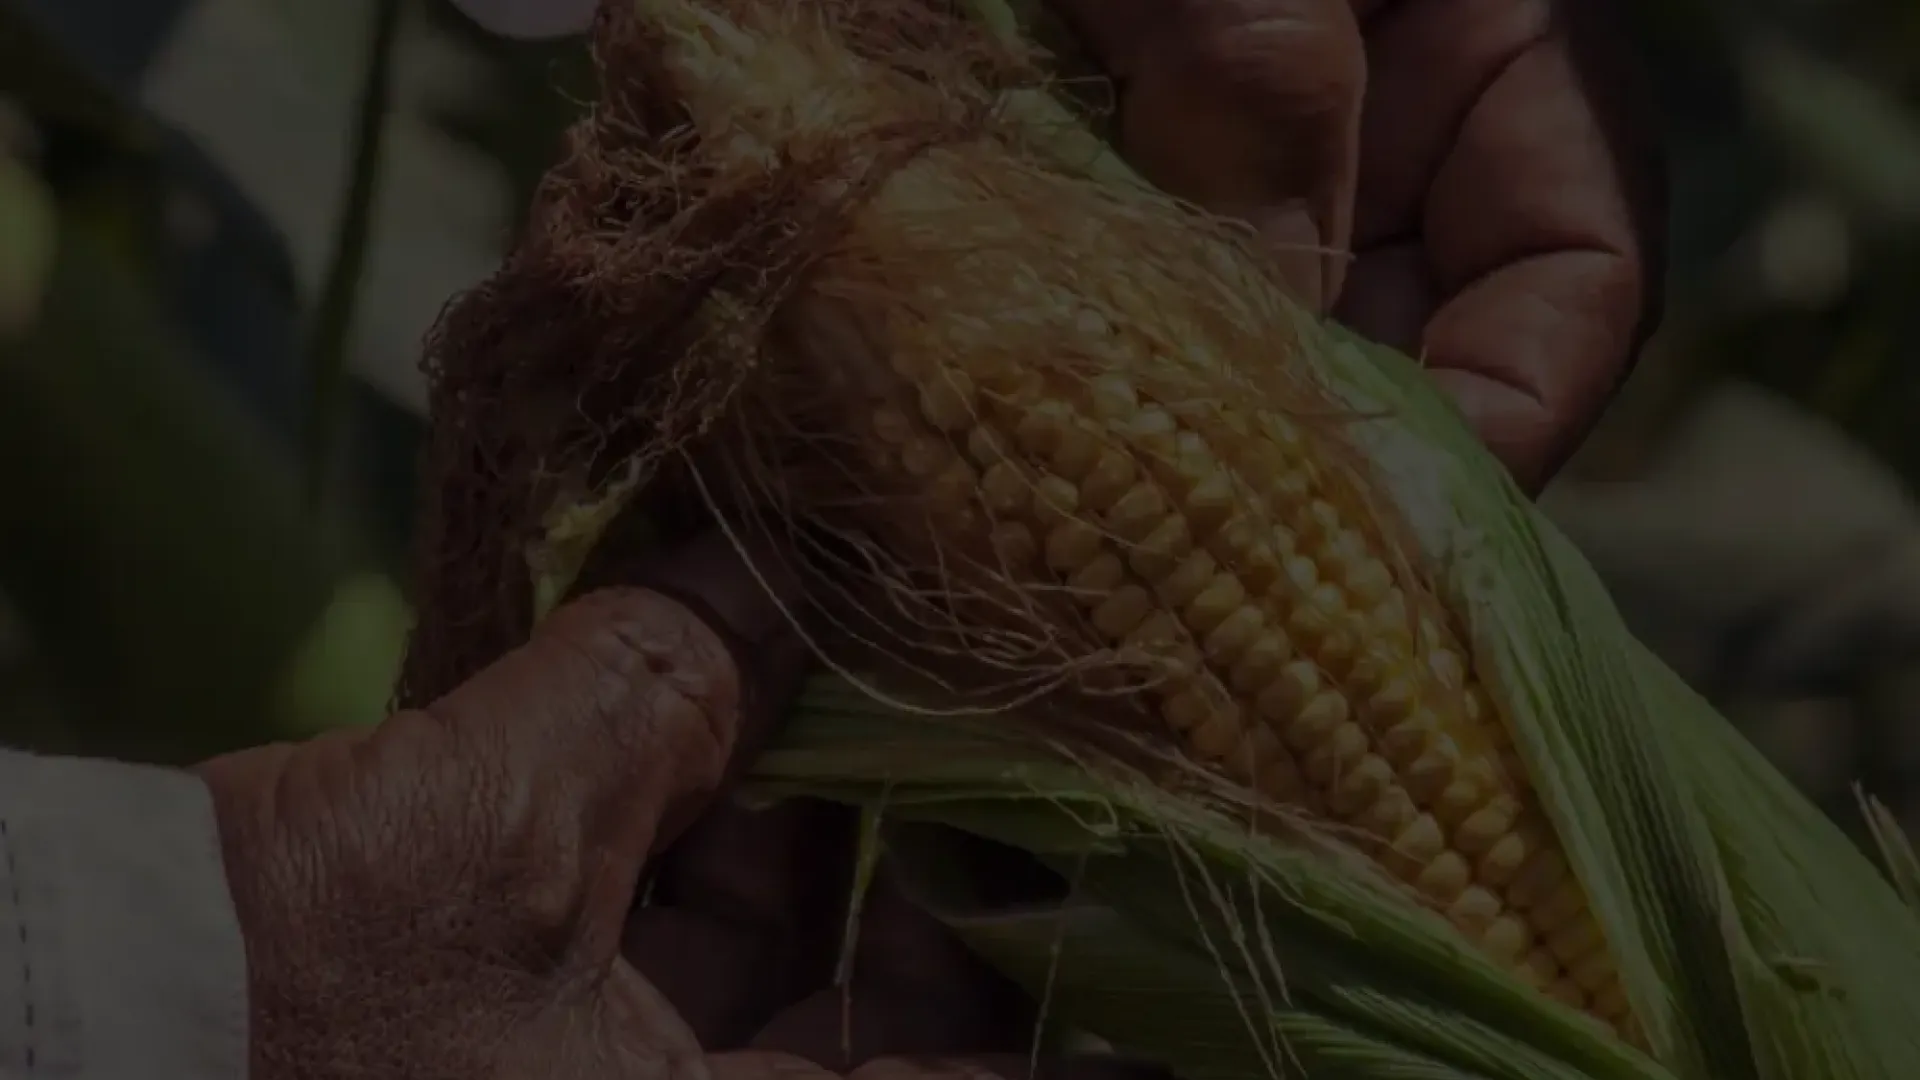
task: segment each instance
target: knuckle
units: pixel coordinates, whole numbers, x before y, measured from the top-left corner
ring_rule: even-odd
[[[690,720],[689,708],[709,725],[725,723],[739,705],[741,676],[738,663],[720,634],[688,606],[660,594],[640,589],[615,589],[592,594],[554,616],[549,641],[573,654],[573,662],[590,668],[597,681],[609,681],[624,687],[637,687],[655,720]]]

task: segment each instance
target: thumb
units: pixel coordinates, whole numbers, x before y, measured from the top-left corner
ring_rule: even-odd
[[[553,613],[527,643],[422,711],[398,714],[375,732],[365,748],[382,775],[416,775],[419,790],[410,800],[440,826],[430,831],[479,840],[479,874],[511,873],[524,887],[524,915],[568,928],[579,948],[611,960],[644,863],[704,811],[742,747],[759,743],[799,682],[806,657],[776,599],[734,547],[716,538],[681,550],[647,567],[640,576],[661,586],[606,589]]]

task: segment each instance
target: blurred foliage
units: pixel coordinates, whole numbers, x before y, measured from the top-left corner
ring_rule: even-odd
[[[487,38],[439,0],[0,0],[0,738],[35,745],[178,761],[256,740],[379,717],[407,618],[403,595],[418,432],[418,386],[407,360],[440,299],[398,292],[420,265],[447,282],[473,281],[504,246],[591,84],[580,44],[514,45]],[[1664,123],[1675,197],[1667,326],[1551,503],[1609,576],[1640,631],[1739,715],[1806,781],[1844,798],[1847,778],[1865,777],[1882,791],[1905,784],[1919,745],[1920,570],[1912,485],[1920,476],[1920,366],[1905,361],[1920,344],[1920,242],[1920,6],[1904,0],[1641,0],[1625,8]],[[243,137],[208,138],[258,90],[288,110],[274,126],[340,169],[318,180]],[[225,69],[281,82],[187,99],[155,89],[165,72]],[[321,469],[333,477],[317,510],[302,503],[303,432],[331,432]],[[1732,379],[1798,404],[1750,408],[1724,396]],[[388,82],[368,93],[366,64],[389,59]],[[356,106],[386,137],[356,140]],[[339,187],[338,205],[315,206],[313,183]]]

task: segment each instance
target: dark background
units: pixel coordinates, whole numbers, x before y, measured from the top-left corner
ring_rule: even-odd
[[[586,84],[577,46],[506,46],[479,35],[437,0],[0,0],[0,741],[177,762],[249,742],[379,718],[407,624],[405,575],[420,397],[416,343],[448,296],[486,274]],[[1640,49],[1655,74],[1677,188],[1669,320],[1624,395],[1545,504],[1608,577],[1635,627],[1819,795],[1841,808],[1857,780],[1915,816],[1920,805],[1920,518],[1911,495],[1920,467],[1920,320],[1909,301],[1920,289],[1920,5],[1902,0],[1641,0],[1635,10]]]

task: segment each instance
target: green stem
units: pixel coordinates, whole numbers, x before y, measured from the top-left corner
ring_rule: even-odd
[[[305,357],[311,381],[304,465],[304,489],[309,506],[316,509],[325,503],[343,405],[348,344],[369,246],[387,114],[391,106],[394,60],[404,0],[376,0],[369,28],[368,56],[357,109],[345,201]]]

